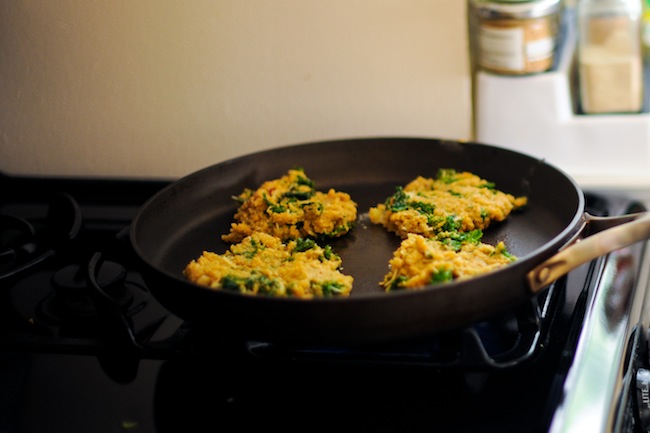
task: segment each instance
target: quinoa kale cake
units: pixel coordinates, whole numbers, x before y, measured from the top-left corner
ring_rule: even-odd
[[[441,169],[436,178],[426,178],[419,176],[405,186],[396,188],[396,192],[383,203],[369,209],[369,218],[372,223],[383,225],[387,229],[405,239],[409,233],[415,233],[430,237],[442,232],[457,231],[463,232],[479,229],[486,229],[491,223],[505,220],[513,211],[527,205],[527,197],[516,197],[496,189],[494,184],[470,172],[458,172],[452,169]]]
[[[240,243],[234,244],[222,255],[206,251],[198,258],[190,262],[183,271],[186,278],[195,283],[215,289],[226,290],[252,295],[265,295],[279,297],[312,298],[317,297],[348,296],[352,288],[353,278],[340,272],[341,258],[333,252],[329,246],[321,247],[313,239],[296,239],[284,243],[277,237],[259,232],[244,238]]]
[[[347,233],[353,228],[357,215],[357,205],[347,193],[330,189],[326,192],[317,191],[313,181],[308,178],[302,168],[290,169],[287,174],[278,179],[266,181],[256,190],[246,189],[236,198],[240,203],[229,232],[221,237],[224,241],[233,243],[238,242],[255,232],[264,232],[285,240],[304,238],[324,239],[339,237]]]
[[[389,262],[389,271],[380,284],[388,291],[402,289],[418,289],[427,285],[467,279],[502,267],[516,260],[516,256],[510,255],[502,241],[495,246],[480,242],[482,235],[482,230],[475,230],[470,232],[462,233],[457,232],[447,236],[428,238],[418,234],[408,234]]]

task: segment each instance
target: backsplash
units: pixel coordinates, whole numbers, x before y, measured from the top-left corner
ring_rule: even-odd
[[[353,0],[320,2],[299,0],[137,1],[117,0],[5,2],[0,13],[0,97],[4,103],[0,106],[0,173],[21,174],[171,178],[181,176],[216,162],[258,150],[294,143],[347,137],[392,135],[471,139],[472,130],[471,85],[465,3],[457,0]]]

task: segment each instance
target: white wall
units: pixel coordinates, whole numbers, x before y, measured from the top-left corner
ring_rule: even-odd
[[[357,136],[400,135],[467,139],[471,137],[471,82],[466,22],[466,1],[453,0],[0,0],[0,172],[11,174],[78,175],[170,178],[180,176],[216,162],[259,149],[308,141]]]

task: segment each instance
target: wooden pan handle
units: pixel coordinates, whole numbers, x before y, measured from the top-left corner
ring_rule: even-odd
[[[650,239],[650,213],[640,213],[617,217],[595,217],[587,216],[590,220],[607,221],[614,226],[597,233],[578,240],[573,244],[568,246],[530,271],[526,276],[528,286],[532,293],[538,293],[544,288],[572,270],[583,264],[601,256],[641,241]]]

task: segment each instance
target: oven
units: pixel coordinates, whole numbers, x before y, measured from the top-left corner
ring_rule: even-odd
[[[359,346],[314,346],[266,341],[243,341],[200,329],[170,313],[154,299],[142,276],[128,237],[129,224],[145,201],[168,184],[165,180],[41,177],[3,175],[0,184],[0,432],[148,432],[211,431],[268,428],[317,431],[321,430],[487,432],[645,432],[650,426],[650,366],[647,347],[650,268],[649,245],[645,241],[603,256],[568,273],[535,297],[511,310],[465,327],[403,341]],[[646,204],[612,192],[585,191],[588,213],[605,216],[646,210]]]

